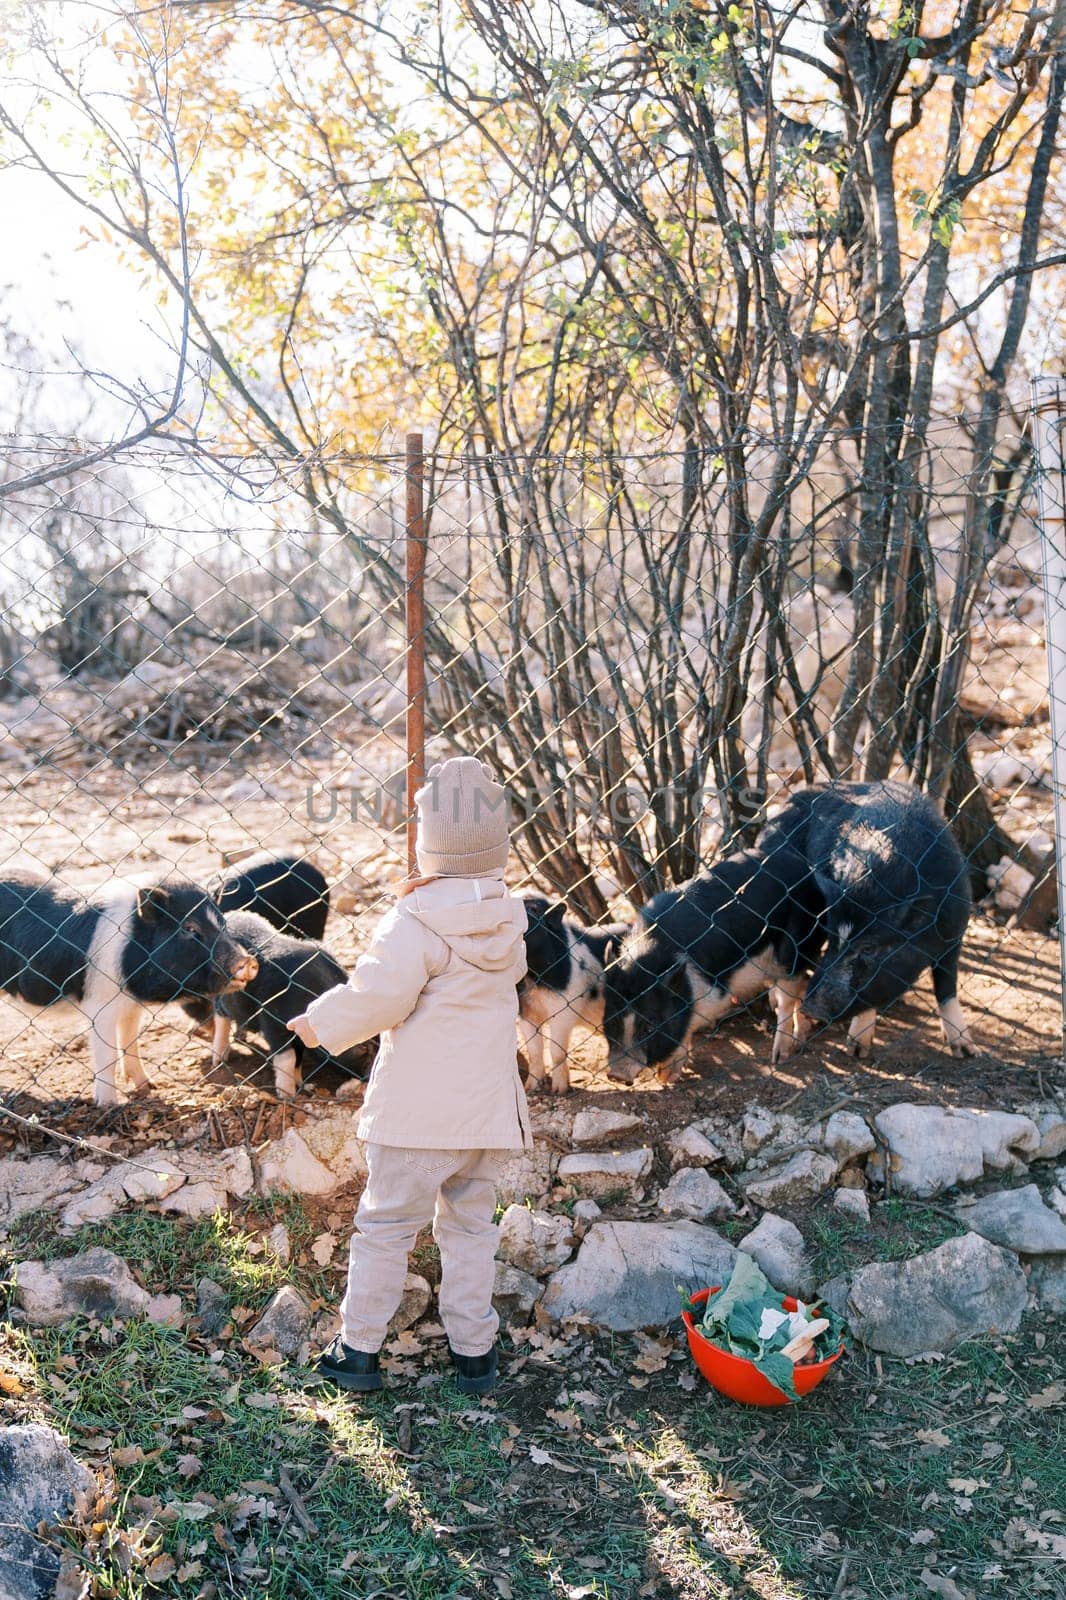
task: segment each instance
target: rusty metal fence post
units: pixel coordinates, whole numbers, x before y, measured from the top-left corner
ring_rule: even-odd
[[[1055,857],[1058,885],[1060,960],[1063,984],[1063,1052],[1066,1057],[1066,378],[1047,376],[1033,380],[1033,436],[1039,470],[1038,483],[1044,595],[1055,824]]]
[[[406,486],[406,575],[405,608],[406,649],[405,658],[406,690],[406,795],[407,865],[411,875],[416,871],[415,840],[416,835],[415,794],[425,779],[425,621],[424,583],[426,556],[423,437],[421,433],[407,433],[405,445]]]

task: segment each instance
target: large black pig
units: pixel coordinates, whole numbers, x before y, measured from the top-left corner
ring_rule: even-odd
[[[951,832],[935,805],[912,785],[897,780],[872,783],[843,783],[798,791],[762,832],[759,849],[792,848],[807,861],[821,904],[826,943],[802,1001],[802,1015],[814,1024],[849,1019],[849,1039],[856,1055],[867,1055],[872,1045],[878,1015],[907,993],[924,971],[932,969],[933,985],[946,1042],[955,1056],[973,1055],[974,1049],[957,996],[958,963],[971,908],[966,864]]]

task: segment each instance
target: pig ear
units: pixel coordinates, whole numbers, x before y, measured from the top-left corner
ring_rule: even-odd
[[[160,884],[146,888],[138,888],[136,899],[136,914],[142,920],[148,923],[156,923],[162,911],[169,910],[171,897],[169,891]]]

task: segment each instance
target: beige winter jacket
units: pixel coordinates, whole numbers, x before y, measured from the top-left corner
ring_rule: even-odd
[[[385,916],[347,982],[313,1001],[308,1013],[323,1048],[336,1054],[380,1032],[382,1036],[357,1129],[360,1139],[415,1149],[531,1148],[527,1107],[516,1064],[517,983],[525,972],[526,907],[497,879],[440,878],[412,892]]]

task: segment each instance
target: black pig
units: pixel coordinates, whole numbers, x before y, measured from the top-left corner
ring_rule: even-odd
[[[877,1015],[902,997],[929,967],[946,1042],[956,1057],[975,1053],[957,996],[958,962],[971,907],[967,867],[950,829],[932,802],[909,783],[890,781],[873,783],[845,783],[798,791],[763,831],[759,848],[789,847],[800,852],[811,868],[823,914],[827,943],[802,1001],[802,1012],[812,1023],[850,1019],[849,1038],[855,1055],[865,1056],[872,1046]]]
[[[228,912],[226,922],[230,937],[254,954],[258,969],[254,978],[238,992],[222,995],[214,1003],[213,1067],[224,1063],[234,1029],[258,1033],[267,1044],[278,1095],[293,1096],[302,1071],[306,1073],[331,1060],[353,1075],[364,1075],[366,1055],[362,1044],[336,1058],[319,1049],[308,1050],[287,1025],[321,995],[348,980],[344,968],[319,942],[282,934],[255,912]]]
[[[296,938],[320,941],[324,936],[330,905],[329,887],[324,876],[314,861],[292,854],[277,855],[262,851],[209,880],[209,889],[224,912],[246,910],[256,912],[281,932]]]
[[[228,933],[222,914],[203,886],[179,878],[166,879],[144,885],[117,883],[90,897],[52,880],[14,872],[0,879],[0,988],[33,1008],[65,1002],[77,1005],[89,1022],[95,1101],[99,1106],[117,1103],[116,1070],[122,1065],[133,1093],[149,1088],[136,1043],[145,1009],[190,997],[203,1001],[237,989],[254,975],[255,961]]]
[[[608,1074],[631,1082],[643,1066],[655,1068],[663,1083],[675,1082],[693,1031],[717,1024],[736,1007],[771,988],[777,1014],[774,1060],[789,1054],[796,1041],[796,1012],[805,984],[804,974],[818,953],[821,939],[808,868],[796,851],[778,849],[768,853],[747,851],[731,855],[700,876],[649,901],[616,958],[605,967],[604,1031],[609,1045]]]

